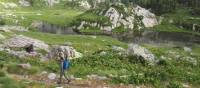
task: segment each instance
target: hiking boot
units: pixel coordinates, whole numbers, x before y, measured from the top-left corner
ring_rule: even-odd
[[[63,82],[59,81],[58,80],[57,84],[61,84]]]
[[[68,81],[64,83],[68,84],[72,81],[71,80],[66,80]]]

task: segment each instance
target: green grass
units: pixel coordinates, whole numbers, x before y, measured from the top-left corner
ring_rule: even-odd
[[[199,18],[199,16],[193,16],[190,11],[189,9],[183,8],[179,8],[175,11],[177,12],[164,14],[162,16],[165,18],[163,19],[161,24],[156,26],[151,29],[154,29],[156,31],[160,31],[173,32],[177,32],[190,33],[200,35],[200,33],[196,32],[193,32],[192,29],[180,28],[180,26],[187,26],[185,25],[179,25],[179,23],[184,23],[188,25],[192,26],[192,24],[199,24],[200,21],[198,20]],[[192,19],[191,21],[191,18],[198,18],[196,19]],[[172,23],[169,22],[172,21]],[[191,24],[188,24],[189,23]]]
[[[63,26],[67,26],[68,25],[72,22],[73,18],[82,13],[84,12],[76,9],[62,8],[64,9],[48,8],[44,8],[36,9],[32,7],[28,7],[26,8],[18,8],[14,10],[10,10],[12,11],[11,13],[17,16],[17,18],[9,17],[6,18],[6,24],[17,24],[13,21],[15,20],[19,20],[19,21],[18,25],[19,24],[23,26],[28,26],[34,21],[42,21]],[[0,13],[0,16],[2,13],[2,15],[6,13],[6,11],[4,11]],[[24,20],[20,18],[23,16],[25,18]],[[41,15],[36,15],[38,14],[43,14]]]
[[[129,32],[128,31],[128,29],[125,29],[124,26],[119,26],[121,27],[118,27],[113,30],[112,31],[112,32],[117,33]]]
[[[0,87],[3,88],[26,88],[26,86],[24,86],[24,84],[18,82],[8,77],[0,77]]]
[[[33,32],[22,32],[17,34],[22,34],[26,36],[27,36],[44,41],[45,42],[48,44],[53,45],[62,45],[67,42],[71,42],[73,47],[79,51],[85,54],[90,54],[96,51],[101,50],[106,50],[110,48],[114,45],[124,47],[126,48],[127,46],[127,44],[121,42],[116,39],[110,38],[112,37],[102,36],[96,36],[96,38],[91,37],[93,36],[85,35],[65,35],[51,34],[47,33]]]
[[[200,33],[187,30],[179,28],[177,26],[170,24],[161,24],[159,25],[158,25],[152,28],[153,31],[157,31],[166,32],[176,32],[189,33],[193,34],[200,35]]]
[[[96,38],[88,35],[61,35],[45,33],[35,32],[15,32],[16,34],[20,34],[37,39],[41,40],[50,45],[62,45],[67,42],[71,42],[73,47],[85,55],[81,58],[73,60],[71,66],[69,73],[78,77],[86,77],[86,75],[95,74],[109,77],[113,83],[119,83],[139,85],[148,85],[159,88],[167,87],[172,88],[177,88],[182,86],[182,83],[188,83],[194,86],[200,87],[200,79],[200,54],[200,50],[199,46],[192,46],[192,53],[186,52],[181,48],[161,47],[154,47],[150,45],[142,45],[155,54],[158,63],[154,65],[149,65],[144,62],[140,62],[136,57],[132,56],[127,56],[119,55],[118,52],[112,50],[111,48],[113,45],[122,47],[127,48],[127,44],[106,36],[96,36]],[[51,8],[44,8],[42,9],[37,7],[23,8],[17,8],[14,10],[10,10],[17,15],[16,19],[20,19],[21,15],[28,19],[24,20],[19,20],[21,25],[28,26],[35,20],[43,21],[54,24],[67,26],[73,22],[73,18],[78,16],[82,20],[94,21],[98,21],[102,23],[107,22],[107,18],[105,18],[92,14],[87,13],[82,15],[79,15],[85,11],[83,11],[71,9],[58,6]],[[10,73],[14,73],[16,72],[22,74],[25,72],[29,74],[37,73],[39,71],[44,71],[59,73],[59,64],[54,60],[50,60],[46,62],[40,62],[40,59],[38,57],[34,58],[28,57],[25,59],[15,57],[4,52],[0,52],[0,68],[8,68],[6,71]],[[180,32],[184,32],[198,34],[193,32],[184,30],[179,28],[173,24],[167,23],[168,19],[179,20],[185,20],[182,18],[189,18],[192,16],[185,10],[180,10],[175,13],[171,14],[166,14],[165,17],[164,22],[160,25],[154,27],[155,31]],[[7,88],[23,88],[20,83],[16,82],[9,78],[3,73],[0,70],[0,87]],[[17,67],[16,65],[20,63],[30,63],[34,68],[30,70],[25,70]],[[197,64],[183,59],[183,57],[189,57],[196,58]],[[13,18],[6,18],[7,24],[14,24],[12,22]],[[4,33],[2,34],[8,37],[11,37],[12,33]],[[102,51],[108,52],[106,55],[102,55],[98,54]],[[95,32],[98,30],[84,30],[87,32]],[[115,31],[118,32],[123,32],[123,29],[120,28]],[[37,87],[44,86],[32,83]],[[36,15],[38,13],[44,14],[40,16]],[[166,59],[162,59],[161,56],[168,58]],[[167,53],[169,52],[176,52],[173,54]],[[114,77],[110,77],[110,75],[114,75]],[[175,56],[180,55],[180,58]],[[12,83],[14,85],[8,85]],[[127,77],[120,77],[125,76]]]
[[[90,27],[87,29],[82,29],[78,32],[87,33],[100,33],[103,32],[99,29],[101,28],[94,27]]]

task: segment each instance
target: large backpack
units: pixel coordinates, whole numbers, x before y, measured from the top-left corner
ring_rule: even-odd
[[[69,69],[70,65],[70,64],[69,60],[65,59],[63,63],[63,69],[65,70]]]

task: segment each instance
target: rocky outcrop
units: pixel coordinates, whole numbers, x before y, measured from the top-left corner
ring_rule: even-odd
[[[11,9],[19,7],[18,6],[18,5],[12,2],[5,2],[7,3],[3,2],[0,2],[0,6],[2,6],[6,9]]]
[[[13,37],[4,42],[5,47],[16,48],[23,48],[27,46],[28,45],[33,44],[33,46],[39,49],[42,49],[48,51],[49,50],[49,46],[42,41],[28,37],[21,35],[17,35]]]
[[[2,32],[6,32],[17,31],[24,32],[28,31],[28,29],[22,26],[15,26],[3,25],[5,26],[0,26],[0,31]]]
[[[189,47],[183,47],[184,51],[187,52],[192,52],[192,49]]]
[[[109,79],[105,76],[99,76],[95,74],[90,74],[92,75],[87,75],[87,78],[91,80],[107,80]]]
[[[119,27],[123,28],[127,30],[131,30],[135,29],[140,30],[141,28],[148,27],[152,27],[159,24],[156,18],[155,14],[152,13],[148,10],[139,6],[133,7],[132,7],[131,11],[130,9],[129,11],[130,7],[126,7],[125,5],[120,5],[114,6],[114,5],[107,9],[102,9],[101,11],[97,10],[93,11],[97,16],[99,16],[107,18],[107,19],[102,25],[102,22],[98,22],[99,20],[100,19],[93,20],[89,19],[89,21],[84,19],[82,20],[81,21],[79,25],[74,27],[74,28],[79,30],[86,29],[90,27],[97,28],[103,31],[107,31],[110,32]]]
[[[134,56],[143,57],[139,59],[145,59],[143,60],[147,61],[151,63],[154,63],[155,59],[155,57],[150,51],[143,47],[136,44],[130,44],[128,50],[127,49],[128,55],[133,55]]]
[[[126,51],[124,48],[116,46],[112,46],[112,50],[120,52],[122,52]]]
[[[79,6],[84,8],[85,9],[90,9],[91,7],[91,6],[88,1],[84,0],[83,0],[79,2]]]
[[[24,7],[26,7],[30,6],[30,2],[26,0],[19,0],[19,4]]]
[[[155,14],[151,13],[148,9],[147,11],[146,9],[139,6],[138,5],[135,9],[134,8],[136,15],[144,17],[142,19],[142,21],[145,27],[152,27],[159,24],[158,23],[158,22],[156,18]]]
[[[9,54],[20,58],[35,57],[40,57],[41,54],[40,54],[36,52],[29,53],[25,51],[17,51],[8,49],[4,49],[0,51],[5,51]]]
[[[43,24],[43,22],[41,21],[33,21],[30,26],[30,27],[35,28],[37,29],[42,28]]]
[[[18,64],[18,66],[24,69],[30,69],[31,67],[32,66],[28,63],[24,64]]]
[[[99,4],[105,2],[105,0],[68,0],[66,1],[75,3],[80,7],[85,9],[89,9],[98,7]]]
[[[48,5],[50,7],[54,6],[56,4],[60,3],[60,0],[43,0],[47,3],[45,4]]]
[[[58,50],[60,50],[60,49],[65,52],[65,54],[69,56],[68,59],[72,59],[79,58],[83,56],[81,53],[76,51],[73,47],[69,46],[54,46],[51,50],[48,55],[48,58],[50,58],[54,59],[58,57]]]
[[[56,74],[54,73],[49,73],[48,76],[49,79],[52,80],[56,79]]]

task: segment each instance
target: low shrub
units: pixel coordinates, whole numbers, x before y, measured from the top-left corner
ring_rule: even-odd
[[[4,19],[0,17],[0,25],[5,25],[6,23]]]
[[[124,32],[128,32],[128,29],[125,29],[124,26],[119,26],[121,27],[118,27],[111,31],[118,33]]]
[[[1,69],[0,72],[0,77],[2,77],[6,76],[5,71],[4,73]]]
[[[29,75],[36,74],[39,70],[40,69],[36,67],[32,67],[29,69],[22,68],[20,67],[16,64],[9,64],[7,68],[8,73],[16,74],[23,75]]]
[[[0,77],[0,88],[26,88],[26,86],[25,85],[14,80],[8,77]]]
[[[194,15],[199,16],[200,14],[200,8],[193,8],[191,12],[193,16]]]

